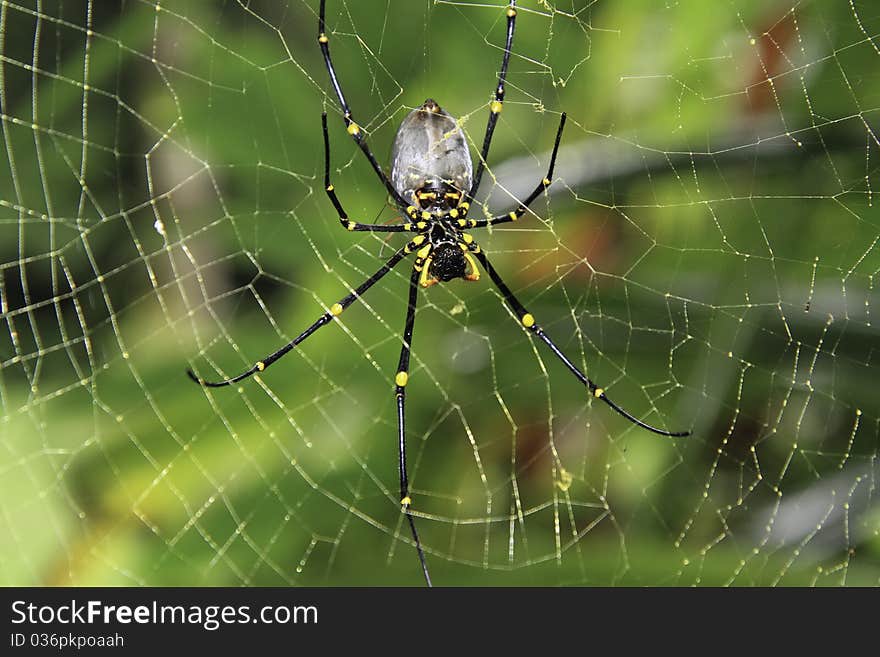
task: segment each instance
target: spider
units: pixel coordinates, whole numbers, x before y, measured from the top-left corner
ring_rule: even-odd
[[[350,231],[414,233],[413,237],[365,281],[333,305],[292,341],[255,363],[250,369],[229,379],[208,381],[187,370],[189,378],[204,387],[224,387],[260,373],[337,317],[409,255],[414,253],[402,347],[394,380],[397,408],[400,503],[410,528],[426,585],[432,586],[426,559],[412,513],[406,462],[405,421],[405,399],[418,290],[458,278],[474,282],[480,279],[479,263],[524,327],[542,341],[594,397],[634,424],[656,434],[673,437],[689,436],[689,431],[673,432],[654,427],[636,418],[614,402],[559,349],[505,283],[467,230],[518,221],[535,199],[550,186],[566,118],[562,112],[546,175],[514,211],[491,218],[473,219],[467,216],[483,175],[494,130],[503,107],[506,78],[517,17],[516,0],[510,0],[506,10],[507,21],[506,40],[499,74],[475,173],[466,139],[453,117],[430,98],[407,115],[399,127],[392,147],[391,176],[387,176],[368,146],[363,130],[353,118],[331,59],[325,24],[325,0],[319,2],[318,42],[331,83],[343,112],[344,127],[364,154],[400,212],[407,218],[406,223],[386,225],[359,223],[349,219],[330,179],[330,150],[326,111],[322,115],[325,192],[335,209],[342,227]]]

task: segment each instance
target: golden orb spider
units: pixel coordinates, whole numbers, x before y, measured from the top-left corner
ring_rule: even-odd
[[[409,297],[402,345],[395,380],[398,428],[400,503],[407,517],[425,581],[431,587],[430,573],[412,514],[406,463],[405,424],[405,398],[418,289],[457,278],[476,282],[480,277],[478,261],[525,328],[537,336],[592,394],[635,425],[660,435],[674,437],[689,436],[689,431],[671,432],[646,424],[616,404],[560,350],[502,280],[468,230],[517,221],[537,197],[550,185],[567,114],[562,113],[546,175],[514,211],[491,218],[468,219],[469,208],[479,187],[496,124],[503,107],[505,84],[517,16],[516,1],[511,0],[506,10],[507,28],[505,47],[476,172],[472,170],[471,152],[457,122],[431,98],[404,117],[395,137],[390,178],[385,174],[365,140],[362,128],[355,122],[332,63],[325,26],[325,1],[320,0],[318,40],[329,77],[343,113],[346,129],[368,160],[400,212],[409,219],[403,224],[384,225],[359,223],[349,219],[330,180],[330,151],[326,112],[322,114],[325,168],[324,187],[343,227],[350,231],[395,232],[415,233],[413,238],[389,258],[381,268],[332,306],[292,341],[255,363],[250,369],[230,379],[208,381],[187,370],[190,379],[205,387],[225,387],[263,371],[340,314],[410,254],[415,253],[409,287]]]

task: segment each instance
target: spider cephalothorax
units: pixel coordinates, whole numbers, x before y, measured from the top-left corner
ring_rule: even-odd
[[[410,254],[416,253],[410,278],[408,305],[399,362],[393,382],[397,403],[400,504],[405,513],[427,585],[431,584],[426,559],[412,514],[406,461],[405,418],[405,392],[409,377],[409,365],[418,289],[457,278],[474,281],[479,279],[478,261],[522,326],[541,341],[593,396],[636,425],[663,436],[686,436],[689,432],[671,432],[649,425],[617,405],[558,348],[504,282],[466,229],[487,227],[518,220],[550,184],[566,118],[562,113],[547,173],[530,194],[508,213],[476,220],[467,217],[469,207],[479,187],[498,117],[502,110],[516,16],[516,1],[510,0],[506,10],[507,26],[505,49],[475,173],[464,134],[453,117],[430,98],[407,115],[402,122],[393,145],[390,179],[385,173],[366,142],[362,128],[355,122],[332,63],[325,25],[325,1],[320,0],[318,40],[333,89],[341,107],[346,129],[364,154],[406,222],[397,224],[363,224],[349,219],[330,181],[330,151],[326,112],[322,117],[325,163],[325,190],[346,230],[393,233],[415,233],[411,240],[397,251],[376,272],[330,307],[297,337],[237,376],[211,383],[188,371],[189,376],[204,387],[220,387],[232,384],[263,371],[338,316]]]
[[[430,274],[440,281],[445,282],[449,281],[455,278],[463,278],[467,275],[468,263],[464,256],[463,251],[454,244],[446,242],[434,247],[430,256],[432,260],[429,269]]]
[[[469,247],[465,241],[442,240],[437,242],[431,241],[420,251],[414,264],[414,270],[420,272],[419,282],[422,287],[428,287],[439,282],[447,282],[456,278],[461,278],[468,281],[479,281],[479,272]],[[434,227],[440,226],[438,221]],[[469,235],[465,236],[470,239]]]

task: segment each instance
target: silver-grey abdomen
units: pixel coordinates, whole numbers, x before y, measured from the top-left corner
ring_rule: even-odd
[[[469,192],[472,180],[472,163],[468,146],[463,133],[455,119],[432,99],[428,99],[422,106],[409,113],[402,122],[397,132],[392,150],[391,165],[391,178],[393,186],[408,202],[419,205],[414,193],[421,189],[438,187],[444,182],[463,193]]]

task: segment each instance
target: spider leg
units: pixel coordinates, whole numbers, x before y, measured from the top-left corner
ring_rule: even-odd
[[[322,112],[322,124],[325,160],[325,174],[324,178],[325,190],[337,213],[343,227],[350,231],[395,232],[410,232],[412,229],[410,224],[396,224],[388,225],[359,223],[350,220],[336,194],[335,189],[330,180],[330,145],[327,124],[327,113]]]
[[[253,375],[263,371],[309,337],[320,328],[330,323],[333,318],[339,315],[358,298],[393,269],[404,257],[410,253],[425,239],[422,235],[417,237],[399,250],[389,259],[372,275],[351,292],[334,304],[310,326],[294,339],[276,351],[258,361],[250,368],[244,372],[234,377],[217,381],[208,381],[199,377],[191,370],[187,370],[188,376],[195,382],[204,387],[222,387],[236,383]]]
[[[553,173],[563,130],[566,120],[566,113],[562,113],[560,120],[548,169],[547,174],[526,199],[522,201],[515,211],[489,219],[478,220],[468,225],[471,227],[480,227],[491,226],[518,220],[522,216],[533,201],[545,190],[549,187],[552,182]]]
[[[490,112],[477,167],[471,188],[467,194],[467,199],[472,202],[479,186],[485,167],[492,138],[499,115],[502,110],[505,91],[505,84],[514,34],[516,13],[515,0],[511,0],[507,9],[507,33],[503,56],[497,85],[495,91],[493,100],[490,104]]]
[[[369,161],[377,175],[399,207],[405,208],[408,204],[395,188],[379,164],[366,142],[363,131],[359,125],[353,119],[351,111],[342,90],[331,59],[329,47],[329,38],[325,30],[325,6],[326,0],[321,0],[319,10],[319,31],[318,40],[325,64],[329,74],[332,85],[343,111],[343,117],[347,131],[351,136]]]
[[[479,247],[472,247],[472,251],[483,266],[507,303],[514,311],[520,319],[521,324],[542,340],[582,384],[586,385],[592,395],[601,400],[632,423],[656,434],[672,437],[681,437],[690,435],[690,431],[672,432],[657,428],[638,419],[608,398],[605,391],[584,374],[555,344],[536,322],[534,318],[513,294],[495,270]]]
[[[399,474],[400,486],[400,501],[406,515],[417,550],[423,574],[428,586],[432,586],[423,549],[420,540],[410,509],[411,503],[406,461],[405,424],[405,388],[408,381],[408,374],[417,299],[420,272],[414,268],[410,282],[409,299],[402,345],[398,368],[395,378],[398,415]]]

